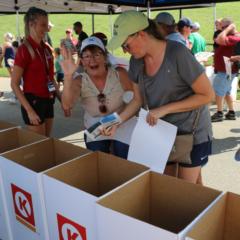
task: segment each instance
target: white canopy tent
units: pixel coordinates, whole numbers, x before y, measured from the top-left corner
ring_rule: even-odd
[[[148,11],[148,15],[150,15],[150,11],[153,11],[167,9],[177,9],[203,7],[211,7],[215,5],[213,3],[191,4],[175,4],[172,6],[161,6],[161,5],[150,8],[149,4],[147,8],[141,4],[138,5],[142,6],[140,8],[137,4],[129,5],[126,0],[124,4],[120,5],[116,4],[109,4],[113,1],[106,1],[109,3],[104,3],[101,1],[92,1],[66,0],[0,0],[0,13],[7,14],[16,14],[16,21],[17,35],[20,36],[19,25],[19,14],[24,13],[32,6],[40,8],[45,10],[49,13],[69,13],[92,14],[92,32],[94,32],[94,14],[106,14],[110,15],[110,19],[109,21],[111,26],[112,21],[111,16],[112,14],[117,14],[127,10],[134,9],[140,11]],[[134,1],[140,3],[141,1]]]
[[[33,6],[41,8],[45,10],[50,13],[75,13],[106,14],[110,14],[119,13],[126,10],[132,9],[136,9],[136,8],[140,11],[146,11],[148,7],[152,10],[171,9],[191,8],[196,7],[206,7],[213,6],[213,3],[191,4],[174,4],[171,6],[161,6],[161,3],[157,6],[151,7],[151,5],[142,6],[139,2],[139,7],[137,3],[130,6],[125,1],[125,4],[111,4],[109,0],[108,3],[101,3],[98,1],[94,1],[88,2],[90,1],[68,0],[0,0],[0,13],[25,13],[28,9],[28,8]]]

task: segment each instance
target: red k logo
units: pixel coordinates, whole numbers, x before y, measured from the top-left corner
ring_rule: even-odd
[[[57,214],[58,227],[59,233],[59,240],[87,240],[86,233],[86,229],[82,226],[66,218],[59,214]]]
[[[33,208],[32,199],[31,195],[27,192],[13,184],[11,184],[13,200],[15,213],[16,215],[16,219],[29,228],[33,231],[36,231],[34,216]]]

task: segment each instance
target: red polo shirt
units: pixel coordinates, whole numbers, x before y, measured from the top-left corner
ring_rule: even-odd
[[[234,55],[234,50],[236,43],[240,41],[240,35],[230,35],[226,37],[226,44],[225,46],[221,45],[218,46],[215,51],[214,60],[214,67],[217,72],[226,72],[225,65],[223,58],[223,56],[230,57]],[[236,64],[233,64],[232,69],[232,73],[237,73],[238,71]]]
[[[50,97],[50,93],[49,93],[47,85],[48,81],[48,75],[50,80],[54,80],[54,66],[52,53],[50,49],[47,45],[42,42],[40,44],[36,43],[30,36],[27,39],[35,53],[35,57],[33,59],[28,49],[24,43],[18,49],[15,59],[14,64],[22,68],[23,70],[23,93],[31,93],[37,96],[46,98]],[[47,63],[48,61],[48,70],[47,70]]]

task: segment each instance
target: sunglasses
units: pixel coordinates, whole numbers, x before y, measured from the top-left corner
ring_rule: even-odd
[[[129,45],[134,39],[138,34],[139,33],[136,33],[129,35],[126,40],[121,46],[124,51],[129,51],[130,50],[130,46]],[[129,38],[133,40],[129,41],[128,40]],[[133,38],[130,38],[131,37]]]
[[[100,93],[100,95],[99,93],[97,97],[99,104],[99,111],[102,113],[107,113],[108,109],[107,111],[106,100],[106,95],[102,93]]]

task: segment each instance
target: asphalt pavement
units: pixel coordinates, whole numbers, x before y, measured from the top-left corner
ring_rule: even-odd
[[[202,172],[204,184],[206,186],[221,190],[234,192],[240,194],[240,162],[234,161],[234,156],[237,150],[240,146],[240,101],[235,101],[234,104],[237,116],[237,120],[225,120],[222,122],[213,123],[213,131],[214,135],[213,146],[213,154],[210,156],[208,164],[204,167]],[[58,138],[77,145],[84,146],[83,135],[83,110],[79,103],[77,103],[70,118],[64,117],[60,104],[57,101],[55,105],[55,116],[54,125],[52,133],[52,137]],[[24,126],[21,116],[19,103],[13,103],[12,100],[13,95],[11,91],[9,78],[0,78],[0,91],[4,91],[4,95],[0,99],[0,120],[10,122],[20,126]],[[211,114],[216,111],[216,106],[212,105],[210,108]]]

